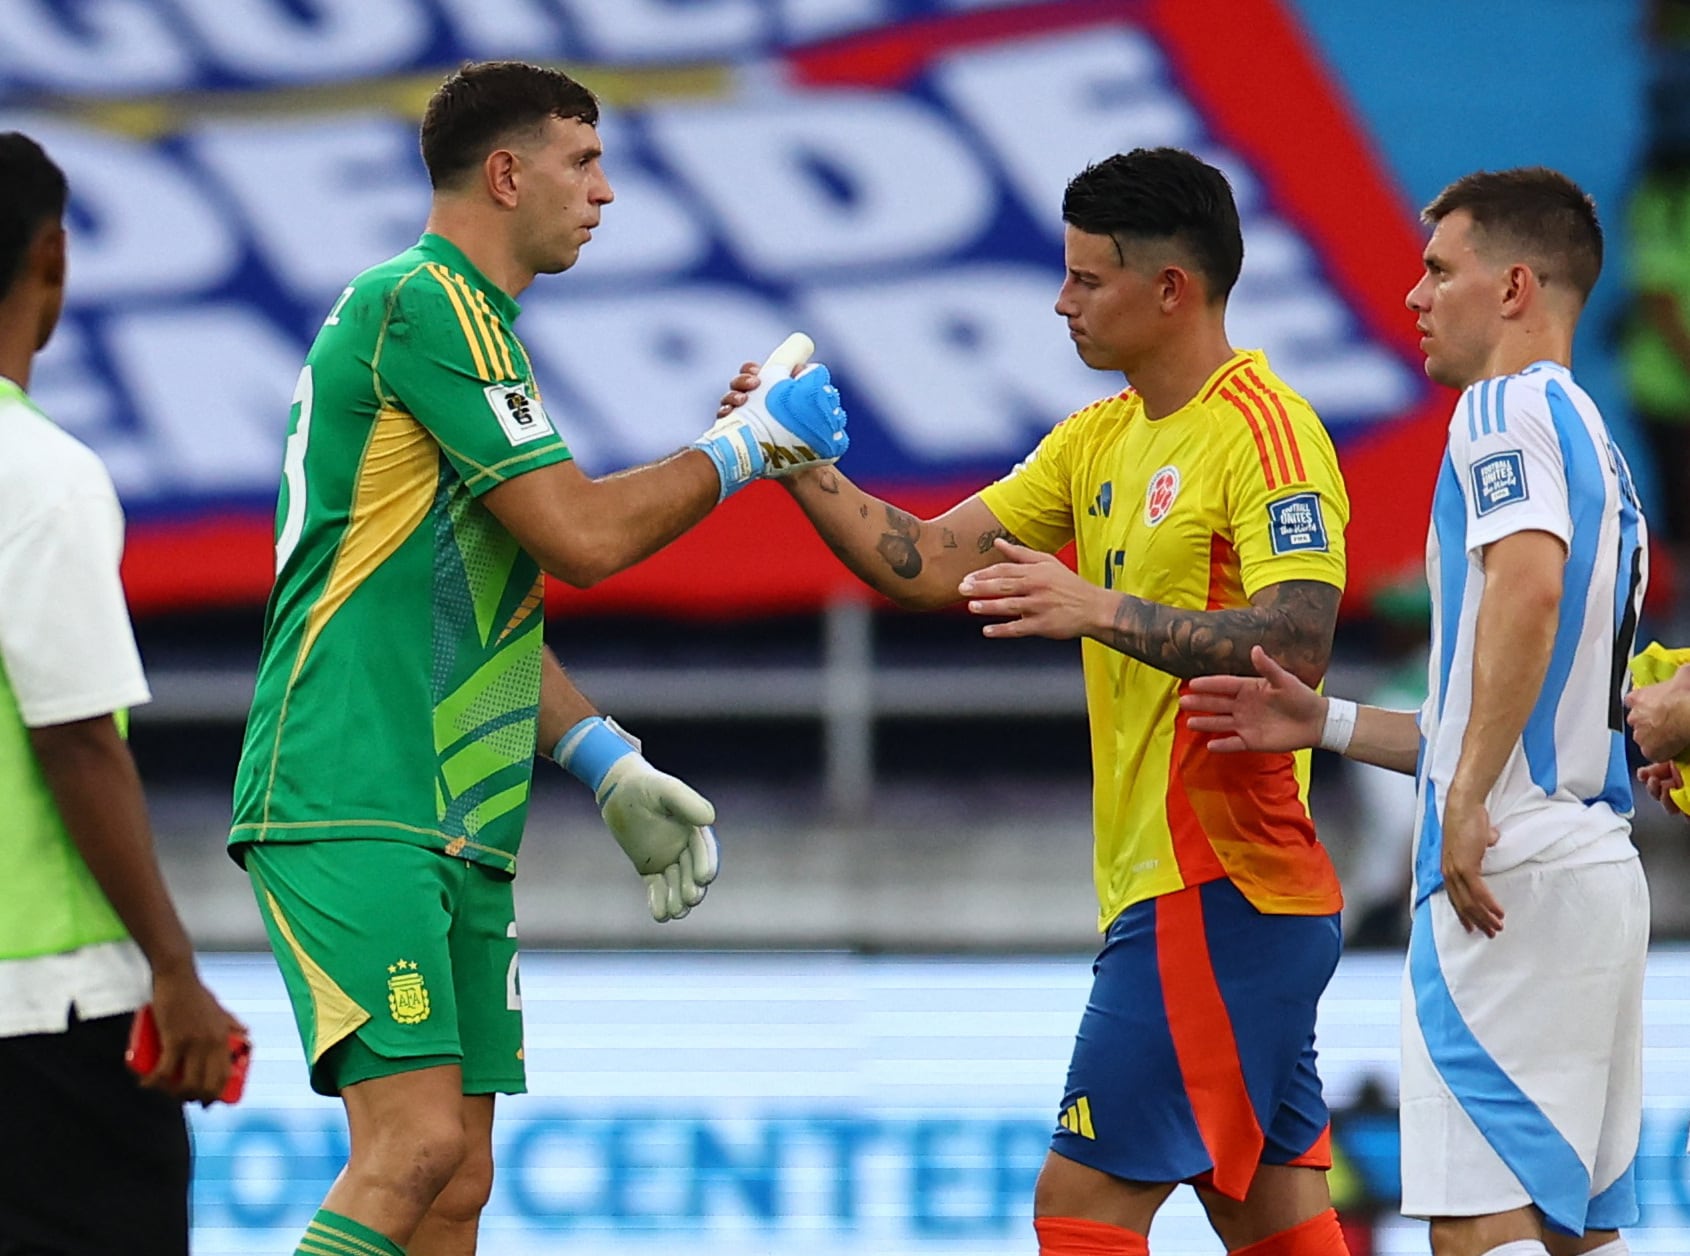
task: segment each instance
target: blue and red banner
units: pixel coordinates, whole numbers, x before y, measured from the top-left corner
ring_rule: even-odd
[[[39,401],[110,463],[132,520],[125,579],[140,611],[258,602],[269,590],[273,511],[290,391],[308,340],[348,277],[414,241],[428,208],[414,125],[443,71],[463,58],[514,54],[564,65],[605,97],[606,166],[618,194],[579,266],[524,293],[523,333],[554,419],[592,474],[664,456],[707,426],[728,377],[796,327],[810,332],[838,377],[853,418],[849,474],[916,513],[936,512],[1004,473],[1064,414],[1121,385],[1080,365],[1052,306],[1061,277],[1060,190],[1085,163],[1137,145],[1178,144],[1218,162],[1233,178],[1244,220],[1247,263],[1229,311],[1234,343],[1267,349],[1279,373],[1314,403],[1337,437],[1353,501],[1352,592],[1359,595],[1417,563],[1449,398],[1425,383],[1403,294],[1417,275],[1420,235],[1408,206],[1283,0],[1197,5],[1174,0],[627,0],[614,5],[575,0],[174,0],[162,7],[27,0],[0,53],[0,125],[36,132],[70,173],[74,198],[71,308],[35,382]],[[754,486],[666,552],[564,605],[713,616],[805,609],[855,585],[777,488]]]

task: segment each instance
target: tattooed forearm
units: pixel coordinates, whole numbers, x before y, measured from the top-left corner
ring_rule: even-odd
[[[996,529],[981,532],[976,539],[976,548],[979,553],[986,554],[992,551],[996,540],[1004,539],[1014,544],[1021,544],[1008,530],[1000,527]]]
[[[919,547],[921,524],[914,516],[888,504],[885,509],[889,529],[881,535],[876,548],[879,554],[895,574],[904,579],[914,579],[922,573],[923,561]]]
[[[840,476],[831,468],[825,468],[817,474],[817,485],[821,492],[836,496],[841,493]]]
[[[1289,581],[1263,589],[1248,608],[1208,611],[1185,610],[1127,595],[1121,597],[1106,644],[1143,662],[1182,678],[1215,674],[1252,675],[1251,648],[1257,645],[1307,683],[1314,684],[1323,676],[1329,660],[1341,590],[1319,581]]]

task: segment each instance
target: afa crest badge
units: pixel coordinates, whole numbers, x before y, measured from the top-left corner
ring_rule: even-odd
[[[1154,527],[1164,520],[1171,511],[1180,490],[1180,476],[1177,468],[1168,464],[1156,471],[1150,479],[1147,489],[1144,517],[1146,525]]]
[[[429,996],[423,979],[414,961],[401,959],[389,966],[388,997],[390,1012],[395,1022],[402,1025],[418,1024],[428,1019],[431,1010]]]

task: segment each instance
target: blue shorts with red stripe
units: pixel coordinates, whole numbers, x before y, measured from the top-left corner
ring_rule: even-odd
[[[1270,915],[1259,912],[1228,879],[1220,879],[1132,905],[1112,923],[1094,967],[1094,984],[1077,1037],[1052,1147],[1061,1156],[1123,1179],[1146,1182],[1199,1181],[1232,1198],[1244,1198],[1259,1163],[1330,1167],[1329,1117],[1315,1065],[1314,1034],[1317,1002],[1335,970],[1341,947],[1339,916]]]

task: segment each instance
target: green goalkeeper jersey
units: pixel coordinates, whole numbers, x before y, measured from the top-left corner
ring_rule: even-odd
[[[527,354],[510,329],[520,307],[440,236],[425,235],[414,248],[362,274],[340,295],[310,350],[296,390],[277,513],[277,576],[267,609],[263,647],[235,790],[231,846],[254,842],[384,839],[412,842],[513,874],[529,798],[540,693],[543,581],[539,568],[478,498],[510,478],[571,456],[543,409]]]

